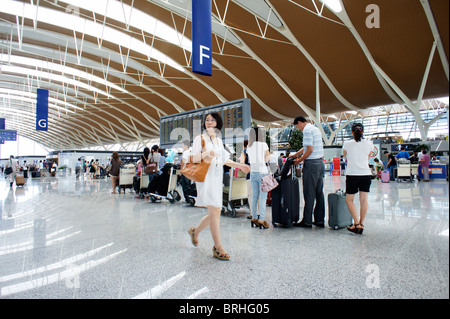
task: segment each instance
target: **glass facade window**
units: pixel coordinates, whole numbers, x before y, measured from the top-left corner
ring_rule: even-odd
[[[396,132],[397,135],[401,135],[404,140],[409,140],[413,138],[421,138],[420,132],[417,126],[414,116],[409,113],[398,113],[396,114],[384,115],[369,117],[362,119],[361,118],[354,120],[342,130],[337,135],[333,144],[343,144],[344,141],[352,138],[351,129],[352,124],[358,122],[364,124],[365,136],[369,138],[375,133],[387,133]],[[442,117],[431,126],[429,130],[428,137],[433,138],[438,134],[448,135],[448,113],[445,113]],[[442,113],[442,110],[425,110],[421,112],[421,117],[424,121],[428,122],[435,118],[438,114]],[[324,130],[328,137],[332,134],[331,133],[326,124],[322,124]],[[339,126],[339,121],[328,123],[333,129]],[[346,123],[345,121],[341,121],[340,126]]]

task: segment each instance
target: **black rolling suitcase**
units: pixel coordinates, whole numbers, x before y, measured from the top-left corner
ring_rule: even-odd
[[[284,166],[289,165],[291,166],[291,174],[283,178],[280,176],[279,184],[276,188],[272,190],[272,223],[275,228],[279,226],[287,228],[291,226],[294,222],[298,222],[299,218],[300,200],[299,185],[299,181],[295,175],[294,166],[292,165],[293,161],[286,161]]]
[[[352,217],[348,209],[345,199],[345,194],[341,189],[333,193],[328,194],[328,223],[330,227],[336,230],[347,227],[352,225],[353,221]]]

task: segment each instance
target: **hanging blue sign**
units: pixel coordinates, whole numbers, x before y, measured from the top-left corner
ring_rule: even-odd
[[[0,130],[5,130],[5,118],[0,118]],[[2,139],[0,139],[0,144],[4,144],[5,141]]]
[[[9,130],[0,130],[0,140],[9,141],[16,141],[17,139],[17,131]]]
[[[192,71],[198,74],[208,76],[212,76],[212,5],[211,0],[192,0],[192,36],[193,40],[192,42],[193,64]]]
[[[44,89],[37,89],[37,93],[36,114],[36,130],[41,131],[47,131],[48,129],[48,101],[49,91]]]

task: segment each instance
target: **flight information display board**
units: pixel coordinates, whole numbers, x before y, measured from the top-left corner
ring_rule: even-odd
[[[181,147],[180,144],[183,140],[188,140],[192,143],[195,137],[199,134],[203,132],[203,123],[205,118],[208,114],[216,112],[220,114],[223,120],[222,137],[223,143],[230,144],[244,141],[246,131],[251,127],[251,103],[250,99],[242,99],[213,106],[167,116],[161,117],[160,124],[160,147],[164,149],[172,148],[176,145]]]

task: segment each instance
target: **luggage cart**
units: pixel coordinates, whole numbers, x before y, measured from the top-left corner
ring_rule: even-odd
[[[149,180],[149,175],[144,173],[145,172],[141,172],[139,183],[140,184],[139,189],[139,194],[138,194],[140,199],[143,199],[148,192]]]
[[[413,179],[417,179],[418,181],[419,177],[419,164],[411,164],[411,175]]]
[[[187,200],[190,205],[191,206],[195,206],[196,203],[197,193],[196,183],[194,182],[189,185],[188,185],[184,191],[185,195],[187,196]]]
[[[229,186],[225,186],[223,190],[223,203],[222,214],[232,217],[236,217],[236,210],[243,206],[248,205],[247,181],[245,177],[244,178],[234,177],[234,168],[231,168],[229,175]]]
[[[161,175],[154,175],[149,192],[151,202],[155,202],[159,200],[165,199],[169,201],[170,203],[174,203],[181,200],[181,196],[176,189],[177,187],[177,181],[178,177],[176,167],[172,164],[168,163],[163,167]],[[151,186],[156,184],[156,192],[154,191],[154,187]]]
[[[124,194],[127,187],[128,188],[132,189],[133,187],[133,178],[135,174],[135,169],[134,165],[130,164],[120,169],[119,182],[119,187],[118,189],[119,195],[122,187]]]
[[[414,182],[413,181],[411,173],[411,163],[408,161],[402,160],[401,162],[400,159],[397,165],[397,182],[399,182],[406,179],[407,180],[409,180],[410,182]]]

